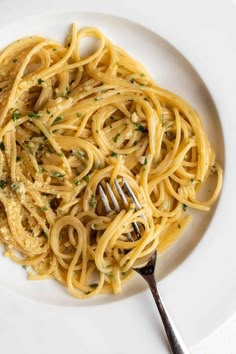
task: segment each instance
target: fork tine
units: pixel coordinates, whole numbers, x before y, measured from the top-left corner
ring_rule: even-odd
[[[116,212],[119,213],[120,211],[120,207],[116,198],[111,187],[110,186],[108,182],[106,182],[106,184],[107,190],[114,206]]]
[[[136,205],[137,209],[141,209],[141,206],[134,193],[127,181],[123,176],[122,180],[126,189],[128,193],[135,205]]]
[[[120,186],[120,185],[117,180],[116,178],[114,181],[114,182],[119,195],[120,195],[121,198],[123,202],[126,207],[128,206],[128,202],[126,197],[121,187]]]
[[[115,185],[120,196],[123,202],[126,207],[129,205],[126,197],[120,185],[117,180],[117,179],[114,180],[115,184]],[[140,236],[141,234],[138,224],[135,222],[132,223],[135,233],[136,231],[137,236]]]
[[[98,186],[99,196],[100,194],[100,196],[105,209],[106,213],[109,213],[111,210],[112,212],[112,210],[110,206],[109,201],[106,195],[102,186],[101,185],[100,183]]]
[[[123,176],[122,180],[127,191],[127,192],[136,206],[136,207],[139,211],[141,208],[141,206],[138,200],[135,195],[135,193],[134,193],[126,179]],[[146,220],[147,220],[146,216],[143,214],[141,214],[142,218]]]

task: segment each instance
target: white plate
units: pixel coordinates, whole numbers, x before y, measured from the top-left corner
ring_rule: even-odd
[[[149,4],[148,8],[143,4],[138,6],[135,1],[88,1],[82,4],[72,0],[58,1],[56,7],[52,1],[43,1],[33,4],[28,1],[21,3],[13,0],[0,4],[0,46],[3,47],[15,39],[26,35],[39,34],[62,40],[71,22],[75,22],[80,26],[98,26],[115,43],[122,47],[146,66],[159,84],[185,97],[202,115],[205,127],[216,150],[218,158],[225,167],[225,179],[223,191],[217,208],[210,213],[198,215],[179,243],[159,260],[159,278],[163,278],[159,284],[162,295],[186,342],[191,345],[206,335],[236,309],[234,268],[236,268],[236,258],[233,253],[236,243],[233,233],[233,213],[232,200],[236,197],[233,182],[236,176],[235,169],[228,170],[229,166],[233,166],[234,152],[236,148],[231,131],[236,128],[230,105],[233,101],[233,81],[229,74],[233,60],[230,56],[230,47],[227,37],[229,22],[221,23],[224,29],[218,33],[214,15],[211,21],[201,13],[200,8],[194,9],[195,17],[189,18],[191,10],[186,1],[173,8],[173,3],[158,4],[154,1],[144,2]],[[137,277],[124,290],[121,296],[100,297],[91,301],[79,301],[72,298],[59,286],[52,281],[38,282],[27,282],[23,270],[1,256],[0,279],[1,294],[0,301],[6,305],[2,315],[0,338],[6,344],[5,353],[10,353],[17,348],[17,340],[22,341],[22,337],[27,330],[27,339],[26,354],[34,345],[34,353],[41,353],[47,340],[47,348],[59,353],[75,349],[80,353],[142,353],[147,350],[151,353],[162,349],[161,353],[166,352],[163,334],[154,304],[141,279]],[[10,341],[12,331],[16,332],[16,341]],[[38,333],[43,340],[38,342]],[[179,264],[173,272],[165,276]],[[182,16],[183,8],[187,12]],[[15,311],[11,311],[13,303]],[[188,61],[180,53],[184,54]],[[36,339],[38,343],[35,349]]]

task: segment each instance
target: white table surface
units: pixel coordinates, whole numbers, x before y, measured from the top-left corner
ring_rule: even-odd
[[[192,348],[191,354],[236,354],[236,312],[230,319],[214,332],[206,338],[200,343]]]

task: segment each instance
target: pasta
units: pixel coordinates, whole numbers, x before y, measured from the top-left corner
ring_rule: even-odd
[[[67,288],[72,295],[78,298],[85,298],[107,292],[120,293],[123,283],[133,275],[132,267],[140,265],[158,246],[158,253],[163,252],[177,240],[191,219],[185,212],[187,206],[206,212],[218,197],[222,184],[223,173],[209,142],[197,112],[183,99],[157,85],[142,66],[121,49],[115,46],[96,28],[84,28],[78,31],[75,24],[63,45],[54,41],[35,36],[21,39],[8,46],[0,55],[0,239],[5,248],[5,255],[27,269],[29,279],[54,278]],[[128,210],[122,208],[120,212],[106,215],[97,191],[97,186],[108,179],[114,188],[114,179],[126,178],[140,201],[142,209],[137,211],[131,202]],[[214,193],[207,201],[198,201],[197,193],[211,174],[216,174],[217,181]],[[98,42],[97,50],[85,57],[81,56],[81,42],[84,37],[94,37]],[[142,236],[132,242],[128,240],[127,233],[132,231],[133,220],[143,225]],[[148,219],[142,218],[144,212]]]

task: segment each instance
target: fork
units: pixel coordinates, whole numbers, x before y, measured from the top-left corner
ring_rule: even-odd
[[[157,251],[155,251],[150,257],[146,265],[139,268],[132,268],[139,274],[140,274],[147,283],[150,289],[158,309],[168,340],[171,350],[173,354],[189,354],[188,350],[184,343],[165,306],[157,288],[155,277],[155,268],[157,256]],[[106,213],[108,214],[112,211],[119,213],[120,209],[121,209],[117,199],[109,183],[107,182],[105,183],[108,197],[105,190],[100,183],[98,186],[98,191]],[[123,188],[122,188],[117,179],[114,180],[114,184],[124,206],[125,209],[129,206],[129,202],[123,189],[125,189],[126,193],[130,197],[136,208],[136,210],[140,210],[141,206],[135,194],[126,180],[123,176],[122,180],[123,184]],[[134,232],[139,239],[141,236],[141,232],[139,226],[135,221],[132,224]],[[131,233],[127,233],[127,237],[130,242],[134,240]],[[110,204],[110,200],[113,205],[113,210]],[[142,217],[146,219],[145,215],[141,214]]]

